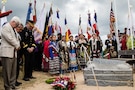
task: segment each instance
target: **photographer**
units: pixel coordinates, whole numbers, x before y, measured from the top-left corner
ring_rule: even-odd
[[[114,46],[111,46],[110,48],[109,55],[110,53],[110,58],[117,58],[117,52],[115,50]]]

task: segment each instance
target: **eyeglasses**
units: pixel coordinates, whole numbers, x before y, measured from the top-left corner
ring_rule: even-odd
[[[15,22],[14,20],[14,22],[16,26],[17,28],[19,24],[19,22]]]

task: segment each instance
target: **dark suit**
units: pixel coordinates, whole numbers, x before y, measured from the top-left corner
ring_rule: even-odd
[[[35,48],[36,47],[33,34],[32,30],[29,30],[25,27],[23,31],[22,32],[22,36],[21,34],[22,40],[23,47],[22,47],[24,50],[25,63],[24,70],[24,78],[28,78],[32,77],[33,64],[34,60],[33,62],[34,58],[34,51],[30,53],[29,53],[27,49],[33,47]]]

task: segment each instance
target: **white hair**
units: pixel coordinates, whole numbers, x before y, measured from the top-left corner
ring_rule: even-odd
[[[15,16],[13,17],[12,17],[11,21],[15,21],[17,23],[21,24],[21,21],[19,17]]]

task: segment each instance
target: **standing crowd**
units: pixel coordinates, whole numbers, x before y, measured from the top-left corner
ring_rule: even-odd
[[[35,79],[37,78],[32,75],[33,70],[38,70],[38,71],[42,70],[45,72],[47,72],[52,75],[57,74],[62,74],[67,73],[71,71],[77,71],[77,70],[85,68],[86,66],[87,61],[91,60],[94,58],[101,58],[105,57],[109,58],[113,58],[117,57],[117,44],[115,34],[109,35],[111,34],[108,34],[108,38],[105,42],[106,48],[106,53],[103,53],[102,46],[103,48],[103,43],[100,37],[96,33],[92,34],[92,36],[90,40],[89,40],[82,34],[80,34],[74,38],[71,34],[69,37],[69,41],[66,41],[66,37],[60,33],[56,35],[51,35],[42,39],[35,41],[33,33],[36,28],[34,26],[34,22],[30,20],[27,21],[25,27],[21,24],[21,20],[18,17],[14,16],[11,20],[11,21],[3,25],[1,32],[1,41],[0,56],[2,60],[3,73],[4,83],[5,90],[10,90],[15,89],[15,86],[19,86],[22,83],[17,81],[19,75],[19,71],[20,65],[24,65],[24,75],[23,80],[26,81],[30,81],[30,79]],[[124,35],[122,40],[121,38],[122,46],[122,48],[125,47],[123,43],[124,43]]]

